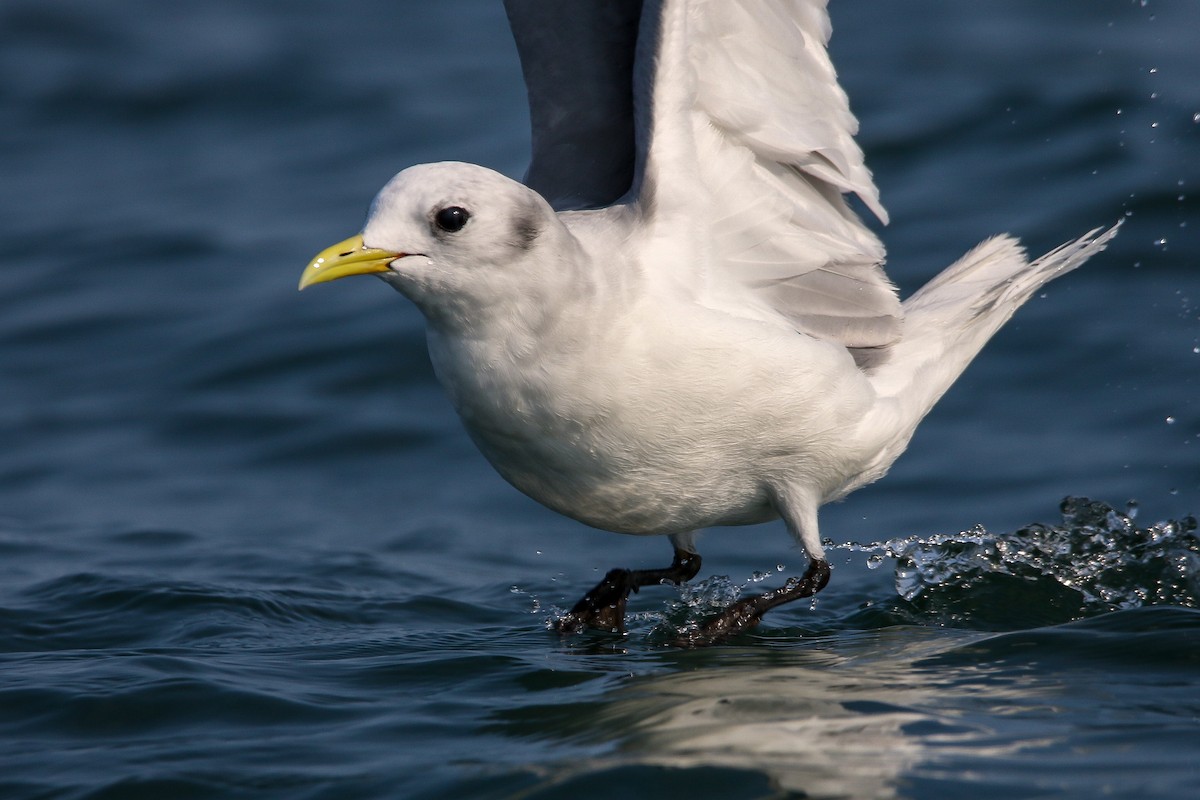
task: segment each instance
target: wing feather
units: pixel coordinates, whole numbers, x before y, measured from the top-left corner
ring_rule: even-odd
[[[608,206],[630,191],[636,162],[632,78],[643,0],[505,0],[505,7],[521,61],[529,101],[532,132],[532,157],[524,182],[541,194],[557,211]]]
[[[899,339],[903,313],[895,289],[883,271],[884,246],[845,201],[852,192],[884,223],[888,219],[854,136],[858,125],[826,51],[831,25],[824,0],[506,0],[528,83],[534,129],[534,151],[528,182],[561,209],[599,206],[623,199],[639,206],[637,218],[653,235],[678,242],[679,269],[691,270],[700,301],[791,326],[795,330],[844,345],[878,351]],[[544,59],[564,59],[573,65],[570,72],[547,70]]]

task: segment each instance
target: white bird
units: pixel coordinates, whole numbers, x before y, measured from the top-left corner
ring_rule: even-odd
[[[460,163],[421,164],[400,172],[377,195],[362,233],[323,251],[302,274],[301,287],[354,274],[377,274],[416,304],[425,315],[432,366],[484,457],[516,488],[558,512],[595,527],[628,534],[669,536],[675,552],[670,568],[613,571],[557,623],[563,632],[592,627],[622,632],[626,597],[642,585],[689,580],[700,568],[694,532],[709,526],[746,525],[780,518],[811,560],[807,572],[779,589],[743,600],[680,640],[685,646],[716,641],[754,625],[770,607],[820,591],[830,576],[818,527],[818,507],[882,476],[905,448],[916,426],[992,335],[1039,287],[1101,251],[1117,229],[1094,230],[1031,263],[1009,235],[987,239],[902,303],[882,269],[885,249],[844,200],[852,192],[883,222],[888,220],[854,137],[857,127],[826,51],[830,25],[824,0],[506,0],[530,97],[534,154],[524,185],[481,167]]]

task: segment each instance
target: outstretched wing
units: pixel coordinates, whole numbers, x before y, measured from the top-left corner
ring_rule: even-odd
[[[528,94],[532,131],[532,158],[524,182],[539,193],[558,211],[610,206],[628,192],[634,180],[635,154],[633,83],[634,64],[643,0],[505,0],[505,6],[519,53]]]
[[[700,290],[716,305],[741,304],[748,313],[779,319],[797,330],[865,352],[887,346],[899,338],[902,314],[896,291],[883,272],[884,247],[847,204],[843,194],[854,193],[886,223],[876,188],[853,136],[858,127],[825,49],[831,30],[824,0],[557,0],[506,0],[528,84],[534,129],[534,154],[527,181],[560,208],[596,207],[625,198],[635,200],[647,228],[686,247]]]

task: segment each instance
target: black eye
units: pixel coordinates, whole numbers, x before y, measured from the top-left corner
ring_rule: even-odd
[[[469,213],[466,209],[456,206],[450,206],[437,211],[434,216],[434,221],[438,228],[444,231],[453,233],[461,230],[467,223],[470,217]]]

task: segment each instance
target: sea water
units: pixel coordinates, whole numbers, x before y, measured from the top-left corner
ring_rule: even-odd
[[[371,196],[396,171],[414,162],[460,158],[520,176],[529,148],[523,85],[500,4],[365,0],[181,3],[8,0],[0,7],[0,398],[0,796],[7,798],[145,798],[1032,797],[1189,797],[1200,787],[1200,622],[1195,521],[1200,504],[1200,69],[1194,53],[1200,5],[1162,0],[833,2],[834,55],[891,221],[888,271],[908,293],[986,236],[1010,230],[1037,255],[1094,227],[1126,220],[1110,250],[1046,289],[1012,320],[932,413],[888,478],[821,512],[835,572],[820,596],[770,613],[758,629],[723,646],[684,653],[666,646],[671,629],[802,572],[806,563],[779,525],[709,531],[699,540],[705,569],[689,587],[647,587],[631,600],[629,634],[558,638],[547,623],[613,566],[666,566],[667,542],[594,532],[543,509],[496,478],[465,437],[430,372],[419,314],[386,286],[364,278],[297,295],[297,276],[311,254],[359,229]]]

